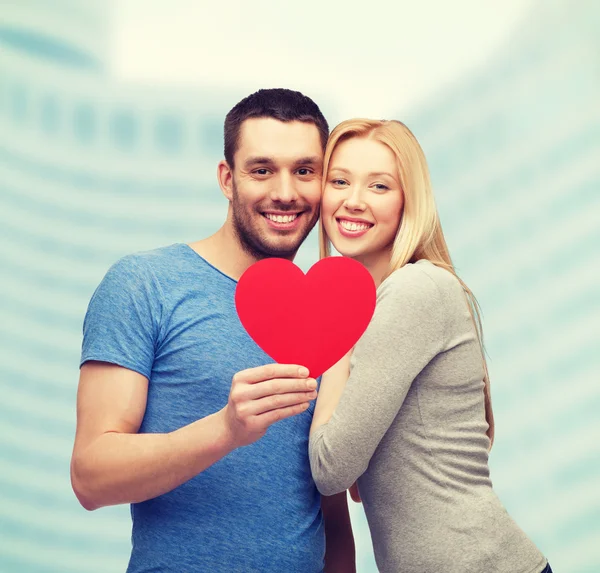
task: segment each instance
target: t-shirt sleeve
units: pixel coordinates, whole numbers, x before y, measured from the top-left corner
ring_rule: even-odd
[[[425,366],[445,347],[444,315],[440,292],[430,276],[421,269],[403,267],[382,283],[378,293],[375,313],[366,331],[356,345],[350,361],[350,374],[339,403],[329,421],[316,429],[311,435],[309,445],[310,462],[314,480],[320,492],[325,495],[332,495],[348,488],[364,473],[377,447],[398,413],[414,380]]]
[[[154,274],[145,260],[135,255],[129,255],[119,260],[110,268],[93,294],[86,313],[83,326],[83,339],[80,366],[91,360],[104,361],[130,369],[150,378],[158,340],[162,308],[162,300],[160,287]]]

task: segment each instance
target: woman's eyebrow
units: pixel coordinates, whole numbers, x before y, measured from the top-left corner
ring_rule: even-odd
[[[386,176],[390,178],[395,181],[396,181],[396,179],[391,173],[383,171],[379,171],[377,172],[371,172],[367,175],[370,177]],[[335,167],[335,166],[330,168],[330,172],[336,171],[341,172],[347,174],[351,174],[351,171],[345,168],[341,167]]]
[[[330,171],[338,171],[348,174],[352,173],[348,169],[340,167],[335,167],[335,166],[330,168]]]
[[[383,172],[373,172],[369,173],[369,176],[372,177],[382,176],[386,176],[394,180],[395,180],[395,177],[391,174],[387,172],[381,171]]]

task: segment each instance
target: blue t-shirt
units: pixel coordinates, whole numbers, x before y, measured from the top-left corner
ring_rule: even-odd
[[[250,338],[239,321],[234,304],[236,282],[212,266],[187,245],[177,244],[124,257],[111,267],[93,295],[84,322],[81,364],[89,360],[109,361],[140,373],[149,379],[147,405],[140,432],[151,433],[170,432],[220,410],[227,404],[233,375],[238,371],[273,362]],[[308,456],[308,437],[314,406],[314,400],[306,412],[271,425],[264,437],[250,445],[235,450],[204,471],[172,491],[148,501],[132,504],[132,553],[127,573],[156,572],[197,572],[317,573],[324,568],[325,539],[319,494],[312,479]]]

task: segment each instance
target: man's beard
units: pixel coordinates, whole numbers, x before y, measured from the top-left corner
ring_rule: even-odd
[[[271,244],[261,236],[260,232],[253,223],[253,217],[248,208],[240,199],[235,181],[232,181],[232,211],[233,229],[244,251],[252,257],[258,260],[271,257],[277,257],[289,259],[293,258],[304,241],[317,222],[319,213],[318,209],[312,214],[312,219],[293,245],[287,244],[279,246]],[[310,212],[310,206],[295,206],[289,211],[303,209],[302,217],[306,217]],[[283,212],[287,210],[278,205],[277,210]],[[257,216],[263,216],[257,211]]]

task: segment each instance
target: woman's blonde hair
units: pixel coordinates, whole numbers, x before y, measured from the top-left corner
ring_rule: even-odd
[[[396,270],[409,263],[424,259],[452,273],[463,287],[468,303],[469,311],[473,320],[481,350],[484,370],[484,393],[485,411],[491,448],[494,438],[494,420],[491,402],[490,385],[484,347],[480,307],[474,295],[456,273],[447,247],[433,195],[427,163],[422,149],[412,132],[401,122],[394,120],[351,119],[341,123],[332,131],[325,150],[323,170],[323,189],[327,182],[327,174],[331,157],[337,145],[343,141],[356,137],[373,139],[387,145],[396,156],[397,165],[404,202],[400,225],[393,243],[390,264],[383,280]],[[319,225],[319,241],[320,259],[331,255],[331,244],[321,217]]]

